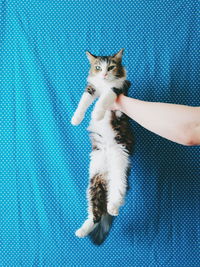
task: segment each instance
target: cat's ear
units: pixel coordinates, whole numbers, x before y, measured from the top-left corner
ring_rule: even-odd
[[[121,49],[121,50],[112,56],[114,58],[118,60],[119,61],[123,60],[122,59],[123,54],[124,50],[124,48]]]
[[[92,63],[93,63],[96,58],[96,56],[92,54],[88,51],[86,51],[86,53],[87,57],[91,64]]]

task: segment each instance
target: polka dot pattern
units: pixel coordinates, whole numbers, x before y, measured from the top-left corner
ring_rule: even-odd
[[[98,55],[110,55],[125,47],[123,62],[127,69],[128,79],[133,83],[128,96],[148,101],[163,102],[199,106],[200,101],[200,49],[199,20],[200,2],[195,0],[172,1],[90,0],[15,0],[1,2],[2,23],[1,28],[2,61],[1,106],[1,166],[0,209],[1,241],[0,266],[85,266],[167,267],[200,267],[199,240],[200,163],[199,156],[200,148],[182,146],[162,138],[148,131],[133,121],[131,123],[136,139],[135,152],[131,160],[130,189],[127,194],[125,206],[121,208],[119,216],[115,220],[109,236],[103,245],[99,247],[93,245],[88,238],[78,239],[73,232],[80,227],[87,215],[86,189],[88,182],[89,153],[91,149],[87,128],[93,106],[89,108],[83,122],[77,127],[71,126],[70,121],[85,87],[89,66],[85,51]]]

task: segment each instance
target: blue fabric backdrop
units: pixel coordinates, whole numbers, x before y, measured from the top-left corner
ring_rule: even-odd
[[[89,122],[92,106],[87,113],[85,120],[77,127],[71,126],[70,121],[85,86],[89,65],[85,54],[86,50],[98,55],[110,55],[125,47],[124,63],[127,67],[128,77],[132,83],[129,96],[148,101],[157,101],[200,106],[200,1],[179,1],[137,1],[121,0],[117,1],[71,0],[25,0],[11,1],[1,0],[1,43],[2,47],[1,64],[1,131],[0,226],[0,266],[77,266],[176,267],[200,267],[200,147],[189,147],[180,145],[162,138],[146,130],[133,121],[131,122],[136,138],[135,154],[132,158],[132,168],[130,178],[130,186],[125,205],[116,219],[106,242],[100,247],[94,246],[88,238],[79,239],[73,234],[87,216],[86,189],[88,182],[88,173],[90,142],[86,128]]]

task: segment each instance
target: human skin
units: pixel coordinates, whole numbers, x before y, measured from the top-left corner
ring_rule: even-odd
[[[196,107],[183,105],[173,104],[169,103],[153,102],[144,101],[128,97],[120,94],[111,108],[113,110],[120,110],[142,126],[150,131],[155,133],[167,139],[180,144],[188,146],[200,145],[200,107]]]

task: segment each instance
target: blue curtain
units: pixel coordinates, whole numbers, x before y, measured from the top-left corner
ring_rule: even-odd
[[[87,215],[86,189],[88,182],[89,153],[91,149],[90,141],[86,130],[93,106],[89,108],[85,120],[76,128],[69,123],[86,84],[89,65],[85,54],[86,50],[98,55],[110,55],[125,47],[123,64],[127,67],[128,79],[133,83],[128,96],[148,101],[163,102],[200,106],[200,2],[195,0],[172,1],[92,0],[1,0],[1,114],[1,139],[0,218],[0,266],[72,266],[181,267],[200,267],[200,147],[190,147],[177,144],[160,137],[143,128],[135,122],[131,121],[136,140],[135,152],[131,159],[132,167],[129,179],[130,185],[125,204],[115,220],[109,236],[102,246],[94,246],[88,238],[78,239],[73,232],[80,227]]]

